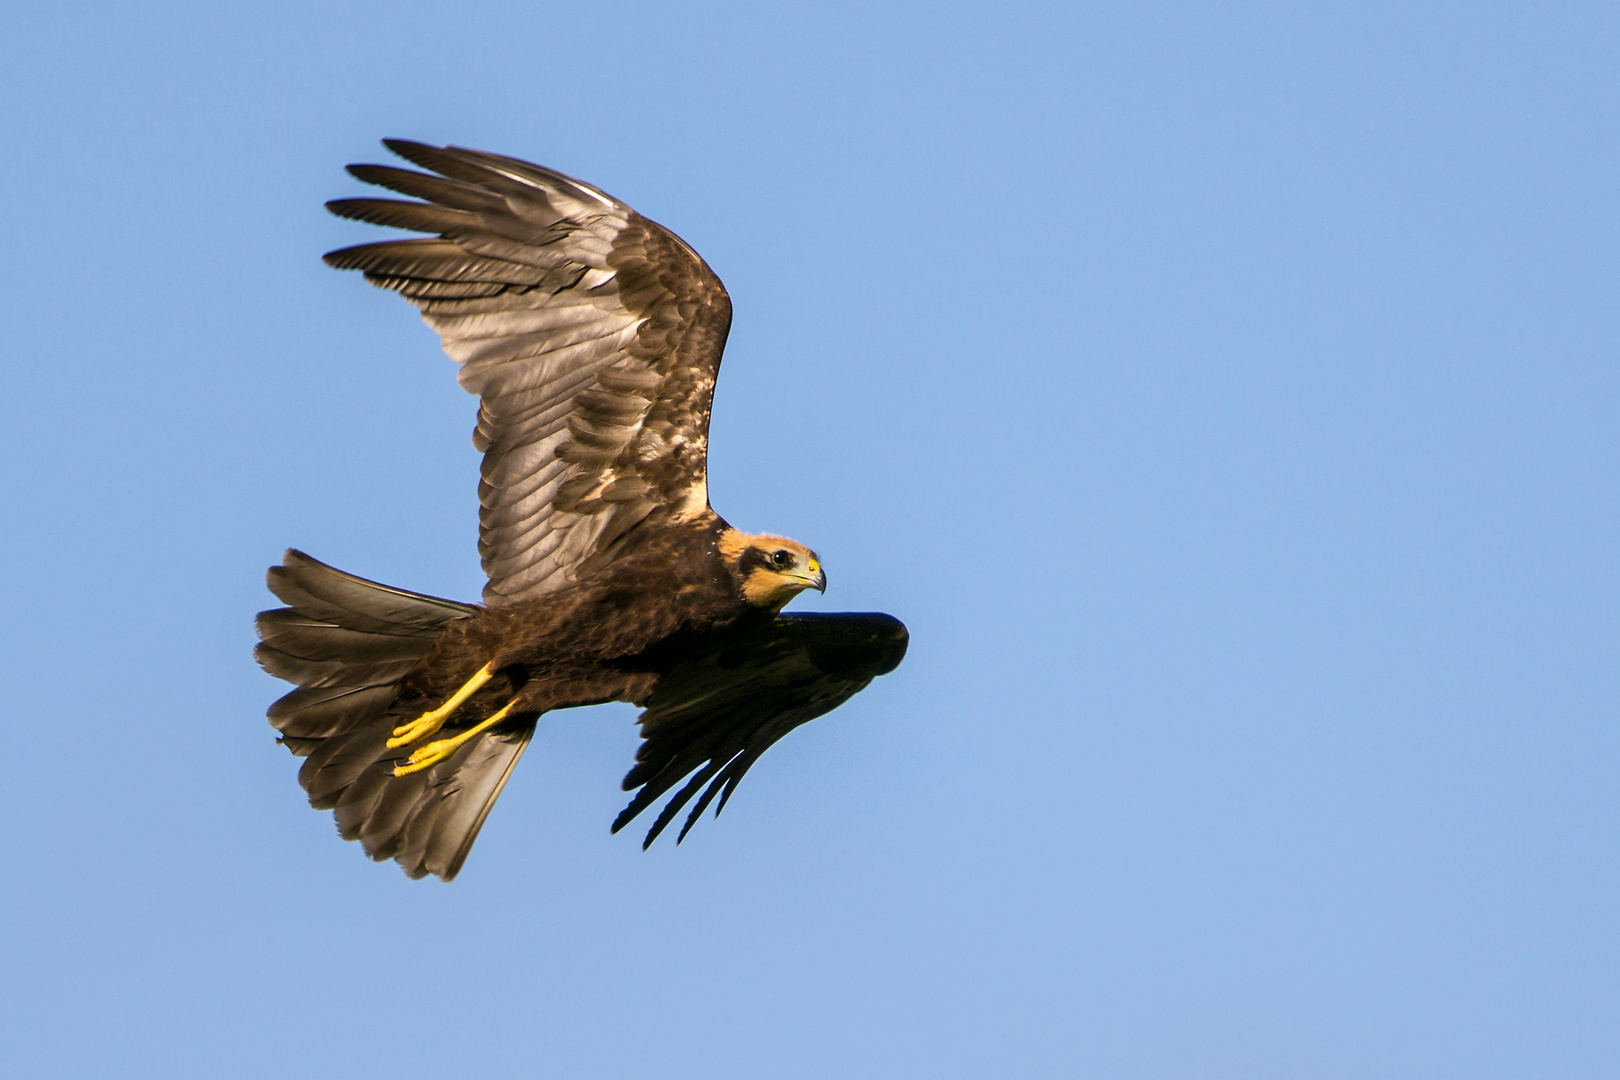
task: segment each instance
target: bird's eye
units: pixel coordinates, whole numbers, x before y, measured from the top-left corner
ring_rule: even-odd
[[[775,566],[779,568],[783,568],[792,564],[792,556],[787,550],[776,550],[772,556],[772,561]]]

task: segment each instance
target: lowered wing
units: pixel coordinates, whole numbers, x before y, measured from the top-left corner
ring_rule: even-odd
[[[691,778],[664,806],[642,845],[649,846],[683,807],[703,789],[679,834],[678,843],[718,794],[717,815],[747,771],[765,750],[794,728],[837,708],[877,676],[894,670],[905,656],[909,635],[901,622],[885,614],[782,614],[767,622],[750,622],[673,662],[662,672],[639,720],[644,740],[623,783],[624,790],[640,789],[611,827],[615,833],[683,779]]]
[[[325,256],[332,267],[362,270],[372,283],[399,292],[416,305],[460,368],[460,385],[482,398],[473,442],[485,455],[481,471],[480,554],[488,579],[483,598],[492,606],[540,596],[609,561],[619,540],[646,519],[686,519],[707,511],[706,447],[713,388],[731,318],[730,301],[720,281],[692,249],[672,233],[590,185],[537,165],[483,152],[386,139],[387,148],[436,175],[380,165],[350,165],[353,176],[422,201],[354,197],[326,204],[338,216],[435,235],[348,247]]]

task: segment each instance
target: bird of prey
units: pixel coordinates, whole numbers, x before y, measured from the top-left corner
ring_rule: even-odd
[[[753,762],[788,731],[837,707],[903,659],[909,636],[900,621],[879,613],[781,615],[782,607],[807,587],[825,591],[826,576],[815,551],[786,537],[741,533],[711,510],[705,474],[712,394],[732,314],[728,294],[709,266],[679,237],[596,188],[547,168],[485,152],[386,139],[386,147],[426,172],[372,164],[349,167],[354,177],[410,198],[344,198],[326,204],[338,216],[429,235],[344,247],[324,259],[409,299],[460,367],[459,384],[480,398],[473,443],[482,451],[479,548],[487,581],[480,606],[418,594],[352,576],[292,549],[268,574],[269,589],[288,606],[259,614],[256,658],[267,671],[298,686],[268,709],[280,742],[305,759],[298,776],[314,808],[333,810],[341,834],[378,860],[393,858],[412,877],[454,878],[544,712],[613,701],[637,703],[642,742],[622,786],[635,795],[611,827],[615,832],[680,783],[646,835],[645,848],[694,797],[680,839],[718,795],[717,815]]]

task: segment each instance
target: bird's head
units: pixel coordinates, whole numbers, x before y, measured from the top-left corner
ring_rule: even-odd
[[[825,592],[826,576],[815,553],[798,542],[778,536],[745,534],[733,529],[722,534],[718,545],[748,604],[775,612],[803,590],[810,588]]]

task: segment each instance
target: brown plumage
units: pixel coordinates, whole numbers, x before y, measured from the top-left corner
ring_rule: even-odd
[[[780,609],[802,589],[826,587],[816,553],[789,539],[740,533],[710,510],[705,475],[709,409],[731,313],[724,286],[681,239],[593,187],[533,164],[475,151],[388,140],[387,147],[435,175],[376,165],[350,166],[355,177],[425,201],[346,199],[327,204],[338,215],[437,235],[349,247],[325,257],[411,299],[459,365],[461,385],[481,398],[474,441],[482,451],[480,552],[488,579],[482,607],[424,596],[356,578],[292,550],[269,574],[269,587],[288,607],[260,614],[258,658],[267,671],[298,685],[268,713],[285,746],[306,759],[299,777],[314,807],[334,810],[340,832],[378,859],[395,858],[410,876],[454,877],[543,713],[615,700],[638,703],[644,741],[623,787],[637,791],[614,832],[684,779],[647,834],[646,845],[695,797],[681,837],[715,798],[721,808],[753,761],[788,730],[831,710],[902,660],[906,628],[886,614],[780,615]]]

